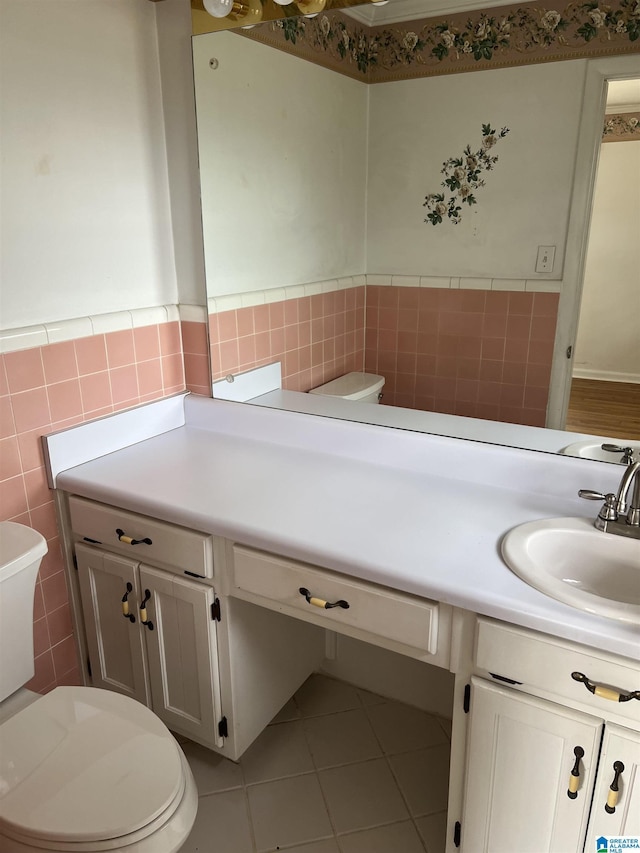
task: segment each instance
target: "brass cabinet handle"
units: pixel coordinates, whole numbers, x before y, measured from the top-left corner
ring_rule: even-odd
[[[609,788],[609,792],[607,797],[607,801],[604,807],[606,812],[612,815],[615,811],[619,795],[619,783],[620,777],[625,768],[623,763],[619,761],[613,762],[614,778]]]
[[[634,691],[627,693],[623,693],[612,688],[597,684],[589,680],[583,673],[577,672],[571,672],[572,679],[585,685],[586,689],[593,694],[601,698],[616,702],[626,702],[633,699],[640,700],[640,690]]]
[[[131,583],[127,581],[126,587],[126,591],[123,596],[121,600],[122,608],[122,612],[123,616],[133,623],[135,622],[135,617],[130,611],[128,599],[128,595],[132,592],[133,588]]]
[[[578,795],[578,791],[580,779],[580,762],[584,755],[584,749],[577,745],[573,750],[575,758],[575,762],[573,767],[570,772],[569,786],[568,787],[567,794],[570,799],[576,799]]]
[[[344,600],[339,600],[332,603],[322,599],[313,596],[307,588],[299,588],[299,593],[305,597],[307,603],[322,609],[329,609],[337,607],[345,609],[348,609],[350,606],[348,602]]]
[[[148,628],[150,630],[154,630],[154,625],[152,621],[147,618],[147,614],[146,603],[151,599],[151,593],[149,589],[145,589],[144,597],[140,605],[140,618],[141,624]]]
[[[137,545],[142,544],[152,545],[152,541],[150,538],[146,537],[142,539],[135,539],[126,535],[123,529],[117,528],[115,532],[119,541],[125,544],[131,545],[133,546]]]

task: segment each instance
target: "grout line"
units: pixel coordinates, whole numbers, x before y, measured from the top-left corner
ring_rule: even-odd
[[[388,754],[383,745],[374,727],[370,717],[365,708],[365,713],[372,729],[381,749],[385,761],[393,779],[407,811],[410,820],[413,825],[422,846],[425,847],[407,799],[401,787],[398,779],[395,773]]]
[[[242,787],[248,826],[252,845],[252,850],[257,853],[258,849],[251,812],[247,785],[244,783]],[[244,781],[244,769],[241,767],[243,779]]]
[[[312,749],[307,734],[305,723],[305,719],[310,719],[304,717],[301,709],[296,700],[294,695],[293,700],[301,716],[301,724],[303,736],[313,764],[315,771],[314,771],[324,806],[331,828],[333,837],[340,850],[339,842],[337,840],[337,831],[325,793]]]

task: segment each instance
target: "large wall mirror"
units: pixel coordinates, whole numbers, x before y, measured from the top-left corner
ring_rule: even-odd
[[[603,135],[606,81],[589,57],[573,58],[560,50],[586,22],[558,20],[526,3],[528,9],[429,13],[414,0],[392,0],[388,4],[272,21],[248,29],[195,35],[193,45],[206,273],[214,395],[216,382],[276,362],[280,364],[283,390],[276,403],[291,408],[541,449],[561,449],[541,439],[546,427],[564,428],[570,387],[587,395],[565,422],[568,431],[640,443],[640,336],[637,325],[640,211],[637,177],[640,173],[640,55],[611,56],[608,131]],[[383,406],[370,407],[304,393],[347,373],[362,371],[385,378]],[[497,66],[482,62],[482,49],[507,38],[513,46]],[[607,32],[611,53],[629,53],[629,40],[614,47]],[[593,193],[595,164],[599,162],[598,183]]]

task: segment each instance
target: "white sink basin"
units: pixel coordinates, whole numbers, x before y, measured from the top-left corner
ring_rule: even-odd
[[[635,624],[640,624],[640,541],[595,530],[591,519],[579,518],[555,518],[521,524],[508,532],[502,542],[502,556],[512,571],[531,586],[555,599],[584,611]]]
[[[626,448],[631,447],[635,452],[633,457],[638,458],[638,453],[640,453],[640,443],[636,441],[629,441],[622,439],[614,439],[598,438],[600,439],[585,440],[571,444],[560,451],[562,454],[581,457],[596,460],[620,463],[623,455],[621,451],[620,453],[602,450],[602,444],[607,443]]]

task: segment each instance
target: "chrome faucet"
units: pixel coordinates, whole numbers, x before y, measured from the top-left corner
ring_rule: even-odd
[[[618,535],[640,539],[640,461],[635,462],[629,461],[621,479],[617,493],[602,494],[591,490],[578,490],[579,497],[591,500],[603,500],[604,503],[594,522],[594,526],[599,530]]]
[[[625,465],[633,463],[635,461],[640,461],[640,451],[635,451],[633,447],[619,445],[608,443],[603,443],[600,448],[606,452],[617,453],[622,453],[623,455],[620,460],[620,463]]]

